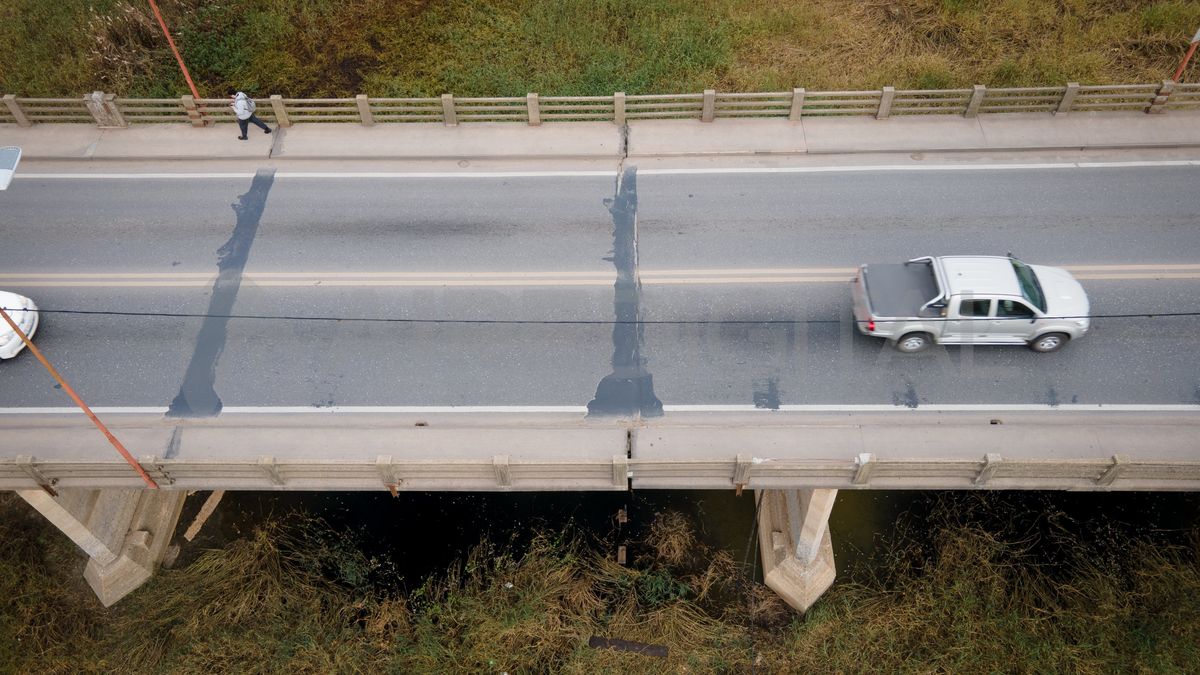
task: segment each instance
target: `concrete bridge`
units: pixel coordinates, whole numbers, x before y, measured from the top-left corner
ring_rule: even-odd
[[[0,287],[36,298],[44,314],[36,341],[130,450],[159,489],[150,490],[73,408],[28,354],[0,366],[0,489],[15,490],[89,553],[86,577],[108,605],[149,579],[169,545],[186,494],[193,490],[616,490],[677,488],[760,491],[759,535],[767,583],[800,610],[808,608],[835,575],[826,523],[838,489],[1200,490],[1200,413],[1196,351],[1200,323],[1196,113],[1167,115],[997,115],[990,118],[666,121],[636,120],[627,134],[612,125],[441,127],[297,125],[243,144],[225,124],[209,128],[0,127],[0,142],[25,146],[27,159],[0,207]],[[1085,284],[1096,311],[1090,336],[1049,358],[1019,349],[940,348],[909,359],[853,330],[845,282],[857,264],[941,253],[1009,252],[1070,269]]]
[[[788,406],[778,409],[714,406],[666,406],[662,417],[588,417],[586,407],[402,407],[229,409],[214,417],[194,419],[164,416],[165,409],[99,409],[110,426],[160,488],[150,491],[83,415],[66,408],[0,409],[0,489],[15,490],[91,556],[85,576],[107,606],[149,579],[171,540],[186,494],[198,490],[304,490],[475,491],[701,489],[760,491],[759,539],[766,583],[795,608],[805,611],[834,580],[835,568],[827,523],[838,489],[907,489],[1200,490],[1200,407],[1192,405],[949,405],[909,408],[894,406]]]

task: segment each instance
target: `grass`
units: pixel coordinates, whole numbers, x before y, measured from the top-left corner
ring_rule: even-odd
[[[534,90],[545,95],[605,95],[613,92],[674,93],[713,88],[728,91],[782,90],[797,86],[820,89],[963,87],[978,83],[994,86],[1059,85],[1068,80],[1086,83],[1155,82],[1170,76],[1200,20],[1200,3],[1187,0],[646,0],[438,0],[244,0],[240,1],[159,0],[202,95],[219,96],[230,85],[261,95],[276,93],[292,97],[371,96],[518,96]],[[0,91],[26,96],[76,96],[96,88],[137,97],[179,96],[187,89],[145,3],[139,0],[8,0],[0,6]]]
[[[984,529],[959,500],[949,500],[933,519],[913,518],[889,547],[878,575],[868,583],[837,583],[805,618],[794,615],[766,588],[750,580],[728,555],[705,549],[684,517],[663,513],[632,551],[631,566],[618,565],[610,559],[611,545],[571,533],[542,533],[520,552],[482,541],[464,561],[402,594],[385,565],[362,554],[354,541],[317,521],[289,518],[289,526],[268,522],[248,537],[205,552],[182,569],[162,570],[150,583],[108,611],[100,608],[79,576],[83,561],[72,545],[11,494],[0,500],[0,653],[0,668],[7,672],[460,672],[796,672],[865,671],[1028,672],[1196,671],[1200,666],[1200,546],[1161,547],[1139,538],[1093,546],[1063,530],[1050,541],[1035,541],[1027,534]],[[592,635],[668,646],[667,659],[587,647]],[[916,542],[904,529],[935,528]],[[994,503],[983,500],[976,511],[995,512]]]

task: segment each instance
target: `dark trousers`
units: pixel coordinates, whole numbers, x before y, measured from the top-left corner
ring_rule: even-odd
[[[255,115],[253,113],[247,120],[239,119],[237,120],[240,130],[242,136],[246,136],[249,124],[252,123],[265,131],[269,132],[270,130],[267,124]]]

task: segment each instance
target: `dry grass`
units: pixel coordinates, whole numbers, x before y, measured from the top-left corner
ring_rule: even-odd
[[[108,612],[100,609],[78,578],[81,556],[12,495],[0,496],[0,535],[8,544],[0,554],[0,663],[13,672],[502,672],[791,672],[870,671],[1029,672],[1196,671],[1200,666],[1200,545],[1170,549],[1133,539],[1122,546],[1119,560],[1096,556],[1090,546],[1068,537],[1059,542],[1065,560],[1050,570],[1031,557],[1031,541],[982,529],[948,509],[932,520],[938,532],[922,545],[899,539],[877,584],[840,583],[804,618],[795,616],[769,591],[745,578],[732,560],[699,544],[686,519],[662,513],[630,568],[614,563],[604,542],[592,545],[569,533],[539,535],[521,552],[483,542],[465,560],[402,597],[381,590],[381,567],[361,554],[352,541],[314,520],[265,525],[251,536],[205,553],[184,569],[169,570]],[[667,646],[667,659],[586,646],[593,635]]]
[[[1200,3],[1190,0],[681,0],[644,0],[633,6],[623,0],[361,0],[357,2],[253,0],[230,3],[195,0],[161,0],[164,11],[202,93],[219,96],[228,84],[261,94],[276,93],[296,97],[370,95],[379,96],[520,95],[533,90],[546,95],[683,92],[712,87],[728,91],[784,90],[794,86],[818,89],[921,88],[962,87],[977,83],[998,86],[1160,81],[1172,73],[1200,19]],[[7,0],[0,9],[0,91],[29,95],[76,95],[98,87],[131,96],[178,96],[186,88],[144,2],[129,0]],[[1184,79],[1195,80],[1198,65]]]

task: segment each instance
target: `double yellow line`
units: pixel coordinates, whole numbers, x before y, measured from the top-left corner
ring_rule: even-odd
[[[505,272],[244,272],[242,284],[264,287],[449,287],[611,286],[617,277],[613,271],[509,271]],[[828,267],[824,268],[642,269],[639,274],[643,285],[728,285],[838,283],[848,281],[857,270],[852,267]],[[0,273],[0,288],[71,287],[136,287],[159,288],[211,286],[218,275],[210,272],[80,272],[76,273]],[[1081,280],[1137,280],[1200,279],[1200,264],[1131,264],[1127,265],[1076,265],[1064,267]]]

